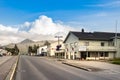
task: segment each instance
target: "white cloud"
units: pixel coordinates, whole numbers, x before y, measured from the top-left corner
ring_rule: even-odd
[[[25,22],[23,26],[28,27],[29,27],[31,23],[29,22]]]
[[[102,12],[95,15],[95,16],[99,17],[103,17],[108,16],[108,14],[104,12]]]
[[[3,44],[7,44],[11,42],[15,42],[18,41],[15,39],[17,38],[12,35],[17,34],[18,30],[18,28],[14,28],[9,26],[5,26],[1,24],[0,25],[0,44],[2,45]],[[11,40],[12,40],[13,41],[11,41]]]
[[[9,26],[5,26],[1,24],[0,25],[0,31],[5,32],[3,31],[10,32],[15,32],[15,33],[19,30],[17,28],[13,28]]]
[[[1,24],[0,25],[0,44],[3,45],[10,43],[16,43],[21,41],[27,38],[29,38],[29,39],[38,41],[43,40],[50,40],[55,39],[55,36],[58,35],[63,36],[63,40],[65,38],[66,34],[70,31],[76,31],[74,30],[80,31],[82,27],[83,29],[84,27],[85,31],[109,31],[114,32],[115,20],[117,19],[118,21],[118,33],[120,30],[119,26],[120,24],[120,20],[118,16],[120,15],[119,13],[116,14],[112,13],[101,12],[99,13],[94,14],[90,15],[84,16],[81,17],[80,15],[80,18],[84,18],[85,20],[86,21],[80,20],[81,21],[68,22],[66,26],[62,21],[53,21],[52,18],[50,18],[44,15],[40,16],[39,18],[32,22],[24,22],[23,24],[15,26],[16,27],[9,26],[5,26]],[[73,26],[75,27],[71,27],[71,25]],[[117,14],[117,17],[116,16]]]
[[[67,31],[74,29],[70,27],[62,24],[53,22],[54,21],[50,18],[47,18],[49,17],[42,15],[44,16],[40,16],[39,19],[35,20],[36,21],[32,23],[31,28],[29,32],[32,33],[40,34],[45,35],[54,35],[55,33],[62,32],[69,32]]]
[[[50,18],[44,15],[40,16],[39,18],[32,22],[24,22],[26,23],[19,25],[14,26],[18,28],[16,28],[8,26],[0,25],[0,43],[1,45],[10,43],[14,43],[19,42],[24,39],[27,38],[34,40],[48,40],[55,39],[55,37],[53,36],[60,34],[58,35],[62,35],[64,37],[66,36],[66,32],[67,33],[71,30],[75,30],[75,29],[67,25],[62,24],[64,23],[55,22],[51,19],[53,18]]]
[[[120,7],[120,1],[118,0],[117,1],[113,0],[115,1],[105,3],[103,4],[91,5],[86,5],[92,7],[97,7],[95,6],[100,7]]]
[[[108,7],[106,6],[111,7],[120,7],[120,1],[112,1],[114,2],[110,2],[105,4],[100,4],[97,6],[104,7]]]

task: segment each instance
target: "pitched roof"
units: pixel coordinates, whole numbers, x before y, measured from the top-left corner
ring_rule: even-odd
[[[78,37],[79,40],[102,40],[106,41],[111,39],[115,37],[115,33],[105,32],[92,32],[94,33],[88,32],[78,32],[70,31],[68,35],[64,41],[64,43],[70,34],[71,33],[77,37]],[[119,33],[116,35],[120,37],[120,33]]]

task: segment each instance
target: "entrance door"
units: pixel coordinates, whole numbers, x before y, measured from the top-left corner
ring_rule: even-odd
[[[86,59],[86,52],[81,52],[81,59],[87,60]]]

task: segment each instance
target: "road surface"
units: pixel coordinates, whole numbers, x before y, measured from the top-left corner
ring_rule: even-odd
[[[119,76],[119,74],[115,75],[117,74],[102,74],[98,72],[90,72],[79,69],[69,66],[62,64],[60,62],[53,60],[48,59],[43,57],[25,56],[21,56],[19,60],[19,62],[16,76],[16,80],[120,80],[120,79],[115,76]]]
[[[15,62],[17,58],[17,56],[3,56],[0,60],[0,80],[4,80],[8,74],[11,68]]]

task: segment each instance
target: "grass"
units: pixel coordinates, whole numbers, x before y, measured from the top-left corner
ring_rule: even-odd
[[[113,59],[109,61],[111,62],[109,63],[116,64],[120,65],[120,58],[116,58],[118,59]]]

